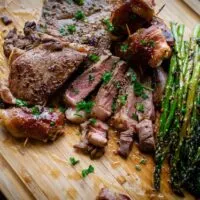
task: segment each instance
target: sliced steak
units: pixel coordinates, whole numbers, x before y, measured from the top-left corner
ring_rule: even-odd
[[[98,195],[97,200],[131,200],[128,196],[124,194],[116,193],[112,191],[107,188],[102,188]]]
[[[107,137],[108,125],[104,123],[99,120],[97,120],[96,119],[95,124],[91,119],[81,124],[81,140],[79,144],[75,145],[74,144],[74,148],[83,152],[90,155],[91,158],[97,158],[101,157],[104,153],[105,151],[105,147],[107,144]]]
[[[22,54],[22,55],[17,57],[17,59],[12,62],[11,66],[11,70],[9,78],[9,86],[12,93],[16,98],[22,99],[27,101],[31,104],[36,104],[45,105],[50,95],[52,95],[57,89],[63,85],[63,84],[79,66],[82,63],[87,54],[76,51],[73,49],[66,47],[61,43],[57,42],[48,42],[50,43],[43,44]]]
[[[76,79],[71,83],[65,93],[64,97],[64,101],[69,105],[74,106],[79,102],[87,97],[97,86],[101,81],[102,80],[102,76],[105,72],[110,71],[115,67],[116,63],[119,59],[118,57],[110,56],[106,55],[102,55],[99,61],[92,66],[90,67],[86,70]]]
[[[151,120],[146,119],[142,121],[137,125],[137,127],[139,138],[139,146],[140,150],[144,152],[149,153],[153,152],[155,148],[155,143],[154,136],[153,125]]]
[[[124,77],[127,70],[127,64],[123,61],[119,61],[121,62],[118,62],[112,74],[112,78],[111,79],[107,84],[103,84],[99,90],[95,99],[95,104],[92,110],[92,116],[93,116],[103,121],[107,120],[111,115],[112,113],[112,105],[117,95],[119,90],[122,86],[124,81]]]
[[[49,141],[49,140],[53,141],[54,140],[60,135],[63,133],[64,119],[64,114],[58,111],[49,112],[49,108],[35,107],[31,109],[27,108],[12,108],[4,110],[1,110],[0,114],[3,124],[5,127],[10,133],[12,135],[17,138],[31,138],[45,142]],[[37,109],[37,114],[33,111]]]

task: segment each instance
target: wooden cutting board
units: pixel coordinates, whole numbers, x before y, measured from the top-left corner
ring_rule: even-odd
[[[109,143],[105,154],[101,159],[92,161],[87,156],[74,152],[73,145],[79,142],[80,134],[77,126],[68,125],[65,129],[65,135],[52,144],[46,144],[30,141],[24,146],[24,141],[20,141],[13,138],[0,126],[0,189],[8,199],[23,200],[36,199],[41,200],[76,199],[91,200],[95,199],[100,189],[105,186],[117,192],[121,192],[127,194],[133,199],[181,199],[171,192],[168,182],[168,168],[166,164],[164,169],[161,193],[154,192],[152,186],[152,177],[154,165],[151,156],[141,154],[135,144],[130,156],[126,161],[122,159],[114,153],[117,148],[117,134],[112,131],[109,132]],[[5,0],[0,2],[0,13],[8,15],[14,20],[14,26],[21,30],[25,21],[30,20],[38,20],[40,16],[43,0]],[[167,4],[159,16],[168,21],[175,21],[186,24],[187,37],[196,23],[200,23],[200,17],[194,12],[184,3],[180,0],[157,0],[157,11],[163,4]],[[9,71],[6,60],[3,54],[2,49],[4,30],[12,27],[13,25],[6,27],[0,24],[0,75],[1,79],[7,79]],[[83,179],[80,172],[91,164],[95,167],[95,172]],[[72,156],[80,160],[80,163],[73,167],[69,163],[69,158]],[[147,159],[146,165],[139,164],[140,160],[144,158]],[[185,199],[193,199],[192,195],[186,194]],[[141,170],[137,171],[137,165],[139,165]]]

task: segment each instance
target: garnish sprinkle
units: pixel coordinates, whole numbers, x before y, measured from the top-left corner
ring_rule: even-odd
[[[70,157],[69,160],[71,165],[73,165],[73,166],[79,163],[80,161],[75,159],[74,157]]]
[[[118,98],[121,104],[124,105],[126,104],[127,98],[128,95],[120,95]]]
[[[27,107],[28,105],[29,104],[25,101],[20,99],[16,99],[16,105],[19,107]]]
[[[126,53],[128,49],[128,44],[124,44],[120,46],[120,51],[124,53]]]
[[[141,167],[139,165],[135,165],[135,168],[137,171],[141,171]]]
[[[83,11],[79,10],[75,13],[75,16],[74,14],[75,19],[80,20],[84,20],[85,19],[85,15]]]
[[[93,118],[89,119],[89,120],[92,125],[96,124],[97,120],[94,118]]]
[[[136,108],[138,111],[143,113],[144,111],[144,105],[141,103],[137,103],[136,106]]]
[[[35,106],[31,108],[32,112],[33,115],[38,116],[40,115],[40,111],[38,107],[36,106]]]
[[[59,29],[60,34],[63,36],[70,34],[74,34],[72,33],[76,32],[76,26],[74,25],[65,25]]]
[[[84,4],[84,0],[73,0],[76,4],[81,6],[82,5]]]
[[[114,27],[112,23],[111,23],[109,19],[104,19],[103,22],[107,27],[107,31],[111,32],[114,31]]]
[[[149,47],[154,47],[155,46],[155,42],[152,40],[148,41],[142,40],[140,42],[141,45]]]
[[[145,165],[146,165],[147,161],[147,159],[141,159],[140,164]]]
[[[101,59],[100,58],[98,55],[94,54],[90,54],[88,57],[91,61],[96,62],[97,62]]]
[[[55,126],[55,122],[51,121],[53,122],[50,122],[50,126]]]
[[[91,165],[89,165],[88,169],[83,169],[82,172],[82,177],[84,178],[89,174],[94,172],[94,167]]]
[[[83,100],[84,101],[80,101],[80,102],[76,104],[76,107],[77,111],[84,110],[86,113],[90,113],[94,105],[94,102],[90,101],[87,102]]]
[[[111,72],[105,72],[102,77],[102,80],[104,84],[106,84],[111,80],[112,74]]]

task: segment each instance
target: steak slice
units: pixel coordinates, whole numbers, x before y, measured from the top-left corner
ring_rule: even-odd
[[[82,63],[87,54],[79,52],[64,45],[58,42],[53,41],[41,45],[26,52],[19,56],[12,62],[11,66],[11,70],[9,78],[9,86],[12,93],[15,97],[21,99],[25,100],[31,104],[35,104],[44,105],[48,100],[49,96],[53,94],[57,89],[63,85],[63,84],[79,66]]]
[[[79,144],[75,145],[74,144],[74,148],[83,152],[84,153],[89,154],[91,158],[97,158],[101,157],[104,153],[105,151],[105,147],[107,144],[107,137],[108,125],[104,123],[99,120],[96,120],[94,124],[91,119],[81,124],[81,140]]]
[[[73,106],[74,106],[79,102],[87,97],[97,86],[101,81],[102,79],[102,75],[106,72],[110,71],[114,68],[116,63],[119,59],[120,58],[112,56],[106,55],[102,55],[99,61],[90,67],[86,70],[70,84],[66,91],[64,96],[64,100],[68,105]]]
[[[97,196],[97,200],[131,200],[128,196],[124,194],[116,193],[112,191],[107,188],[102,188],[99,193],[98,198]]]
[[[139,147],[141,151],[149,153],[149,152],[153,152],[155,148],[155,144],[153,130],[153,125],[151,120],[146,119],[142,121],[137,125],[137,128],[139,136]]]
[[[0,114],[3,124],[8,131],[9,131],[11,135],[17,138],[31,138],[45,142],[54,140],[60,135],[63,133],[64,119],[64,114],[58,111],[49,112],[48,108],[37,107],[33,107],[32,109],[26,108],[12,108],[4,110],[1,110]],[[33,109],[36,109],[37,109],[37,115],[33,113]]]
[[[107,84],[103,84],[99,90],[95,99],[95,104],[92,110],[91,116],[95,117],[100,120],[104,121],[110,117],[112,113],[112,105],[117,95],[119,90],[123,84],[124,80],[124,77],[127,70],[127,64],[123,61],[119,61],[121,62],[118,62],[112,74],[112,78],[111,79]]]

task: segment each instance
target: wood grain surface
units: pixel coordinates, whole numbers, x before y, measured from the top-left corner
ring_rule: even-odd
[[[24,140],[17,140],[11,137],[4,128],[0,126],[0,188],[7,198],[11,200],[27,200],[31,199],[46,200],[67,200],[76,199],[91,200],[95,199],[100,189],[105,186],[117,192],[121,192],[127,194],[133,199],[180,199],[171,192],[168,181],[168,168],[166,164],[163,170],[163,175],[161,192],[157,193],[153,191],[152,182],[152,176],[154,165],[151,156],[141,154],[135,144],[130,156],[126,161],[122,159],[114,153],[117,148],[117,134],[111,130],[109,132],[109,143],[104,156],[98,160],[90,160],[87,156],[74,152],[73,145],[79,142],[80,134],[77,126],[70,125],[66,125],[65,130],[65,135],[53,143],[45,144],[33,141],[29,141],[24,147]],[[25,21],[30,20],[38,20],[40,16],[43,0],[4,0],[2,4],[0,0],[0,13],[8,15],[13,19],[14,23],[6,27],[0,24],[0,89],[2,86],[2,79],[8,79],[9,68],[6,60],[3,54],[2,47],[3,40],[6,30],[14,26],[21,30]],[[167,21],[175,21],[186,24],[186,37],[188,37],[196,23],[200,23],[200,17],[194,12],[184,3],[180,0],[157,0],[157,11],[164,3],[166,5],[163,11],[158,15]],[[91,164],[95,167],[95,172],[83,179],[80,172]],[[73,167],[69,164],[69,159],[72,155],[81,162]],[[140,165],[141,171],[137,171],[136,167],[143,158],[147,159],[147,165]],[[194,199],[190,194],[186,194],[185,198],[181,199]]]

